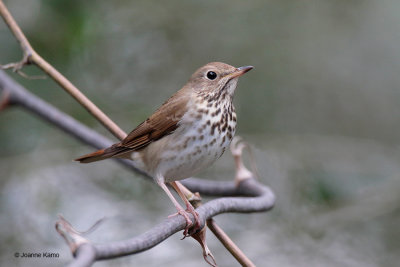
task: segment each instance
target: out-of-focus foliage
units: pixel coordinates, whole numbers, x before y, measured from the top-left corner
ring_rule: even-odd
[[[400,1],[332,1],[328,0],[284,1],[128,1],[14,0],[5,2],[36,50],[61,71],[125,130],[129,131],[183,85],[195,69],[209,61],[221,61],[237,66],[253,64],[256,68],[241,79],[235,98],[238,115],[238,133],[257,148],[255,152],[261,181],[272,186],[278,197],[275,209],[267,214],[218,215],[217,221],[258,266],[395,266],[400,260],[399,202],[400,176],[400,52],[400,15]],[[111,161],[89,165],[74,164],[70,159],[92,150],[20,108],[10,108],[0,113],[0,240],[0,266],[62,265],[71,259],[68,248],[55,232],[53,223],[60,212],[81,230],[87,228],[103,215],[110,218],[90,238],[97,242],[123,239],[142,232],[174,211],[166,197],[157,186],[127,172]],[[135,256],[96,264],[100,266],[142,265],[205,266],[199,246],[190,240],[180,241],[177,235],[151,250]],[[51,80],[28,80],[12,75],[31,91],[100,132],[111,136],[74,101]],[[4,23],[0,22],[0,64],[19,60],[22,52]],[[217,179],[232,179],[234,170],[231,157],[228,152],[218,163],[200,176]],[[230,266],[235,262],[222,246],[209,234],[209,246],[221,266]],[[14,252],[46,252],[60,252],[60,259],[14,259]],[[30,74],[40,74],[33,66],[23,69]]]

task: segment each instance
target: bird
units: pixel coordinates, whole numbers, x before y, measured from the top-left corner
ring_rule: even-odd
[[[254,66],[245,66],[237,68],[221,62],[211,62],[199,68],[192,74],[187,83],[167,100],[149,117],[128,134],[123,140],[106,148],[82,156],[74,160],[84,163],[89,163],[110,158],[123,158],[133,160],[137,166],[151,176],[159,186],[163,189],[175,206],[177,213],[172,215],[180,214],[185,218],[186,226],[183,236],[188,236],[189,230],[192,226],[200,227],[200,222],[197,212],[183,194],[180,183],[176,183],[176,181],[191,177],[209,166],[222,156],[235,134],[237,121],[237,117],[233,103],[234,93],[240,76],[251,70]],[[167,184],[171,185],[186,204],[186,211],[178,202],[168,188]],[[189,217],[189,213],[193,214],[195,221],[195,226]]]

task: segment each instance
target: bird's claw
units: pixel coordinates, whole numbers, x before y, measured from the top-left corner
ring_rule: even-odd
[[[203,252],[203,257],[206,262],[210,265],[214,267],[218,266],[213,255],[209,249],[206,242],[206,228],[204,228],[199,231],[193,234],[191,237],[198,241],[202,248]]]
[[[186,226],[183,234],[184,236],[183,238],[190,236],[189,231],[189,230],[193,225],[193,223],[190,218],[187,211],[186,211],[182,209],[180,210],[178,210],[178,212],[173,214],[167,217],[170,218],[178,215],[182,215],[184,218],[186,222]]]
[[[187,229],[186,236],[184,231],[184,237],[181,239],[184,239],[186,237],[191,236],[196,233],[200,231],[202,229],[201,226],[200,220],[198,214],[193,208],[191,210],[190,208],[186,211],[190,213],[194,216],[195,221],[194,225],[186,229],[185,228],[185,232]]]

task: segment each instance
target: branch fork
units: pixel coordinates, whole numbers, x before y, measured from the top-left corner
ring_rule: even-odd
[[[55,227],[57,232],[59,233],[61,237],[63,237],[70,249],[73,255],[75,255],[77,250],[81,245],[90,243],[88,239],[84,238],[81,233],[74,229],[72,225],[61,215],[59,215],[59,219],[56,223]]]

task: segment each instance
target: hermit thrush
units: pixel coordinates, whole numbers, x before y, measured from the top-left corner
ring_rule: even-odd
[[[190,78],[186,85],[171,97],[153,114],[133,130],[124,140],[109,147],[81,157],[76,160],[82,163],[87,163],[110,158],[128,158],[134,160],[138,167],[146,171],[163,189],[174,204],[178,211],[185,219],[187,224],[184,234],[186,235],[192,223],[187,213],[176,200],[165,184],[170,183],[175,189],[186,204],[188,212],[192,213],[198,226],[199,222],[198,215],[183,194],[175,181],[187,178],[206,168],[218,159],[229,145],[235,133],[237,117],[232,101],[239,77],[254,67],[248,66],[236,68],[227,64],[216,62],[212,62],[198,69]]]

